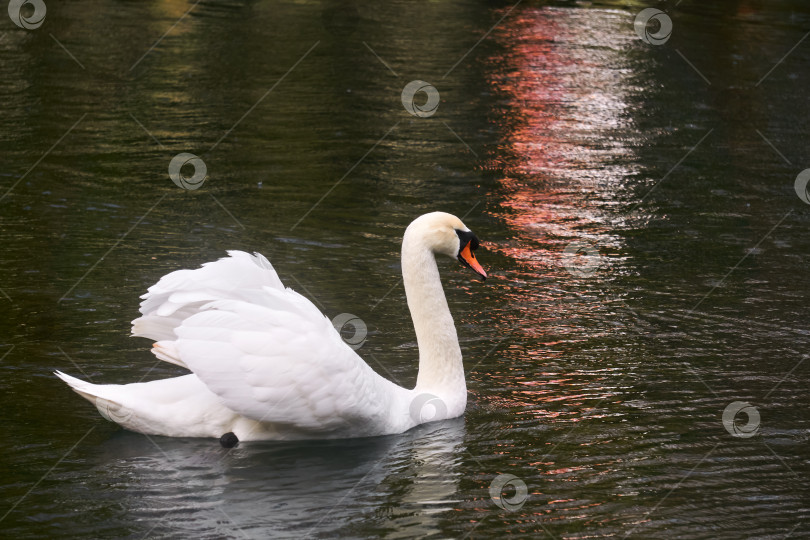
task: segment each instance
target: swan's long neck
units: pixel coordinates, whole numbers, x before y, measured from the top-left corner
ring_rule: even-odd
[[[461,353],[454,323],[448,307],[442,286],[434,254],[419,235],[405,233],[402,246],[402,271],[408,306],[412,317],[419,349],[419,370],[417,379],[416,390],[446,396],[455,396],[466,403],[466,387]]]

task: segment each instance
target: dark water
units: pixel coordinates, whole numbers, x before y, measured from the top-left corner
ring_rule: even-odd
[[[634,32],[633,19],[648,4],[632,2],[458,2],[426,3],[48,2],[44,25],[25,31],[0,14],[0,156],[0,356],[2,413],[0,531],[11,538],[467,537],[796,538],[810,536],[810,394],[808,261],[810,209],[794,191],[794,179],[809,165],[810,5],[797,1],[661,2],[674,27],[663,45],[645,44]],[[410,219],[437,208],[458,214],[485,242],[480,258],[491,274],[483,285],[449,262],[442,265],[448,299],[457,321],[468,377],[470,404],[464,419],[420,427],[401,436],[322,443],[246,444],[229,453],[210,440],[149,438],[119,430],[50,374],[54,368],[101,383],[151,380],[181,373],[149,355],[147,341],[127,337],[142,292],[163,274],[219,257],[227,249],[260,250],[272,260],[286,284],[318,300],[327,316],[354,313],[369,326],[368,340],[359,353],[381,372],[407,386],[415,383],[415,341],[399,279],[398,242]],[[187,192],[171,183],[166,168],[180,151],[201,155],[209,175],[202,188]],[[412,80],[425,80],[441,94],[438,109],[428,117],[411,116],[402,105],[400,92]],[[515,507],[490,497],[490,486],[505,473],[518,478],[503,494]],[[746,412],[723,425],[724,410],[736,401],[750,404]],[[566,256],[573,241],[595,256]]]

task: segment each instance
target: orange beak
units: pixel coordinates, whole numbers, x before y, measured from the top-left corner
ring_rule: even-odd
[[[470,248],[469,242],[461,251],[458,256],[459,261],[472,269],[485,280],[487,277],[487,273],[478,262]]]

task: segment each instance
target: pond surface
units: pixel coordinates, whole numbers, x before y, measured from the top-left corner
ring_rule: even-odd
[[[665,44],[648,44],[635,33],[633,20],[648,4],[634,2],[390,2],[102,2],[49,2],[43,25],[24,31],[4,16],[0,27],[0,242],[0,389],[2,416],[0,522],[4,536],[19,538],[277,538],[328,537],[782,538],[810,536],[810,360],[809,208],[793,188],[798,174],[809,166],[810,5],[797,1],[671,2],[659,5],[674,31]],[[227,452],[213,440],[150,438],[118,429],[51,374],[54,368],[99,383],[122,383],[176,376],[183,371],[153,359],[146,340],[127,337],[142,293],[163,274],[218,258],[229,248],[263,252],[275,265],[285,284],[316,300],[326,315],[356,314],[369,328],[361,354],[378,372],[408,387],[415,383],[417,350],[399,276],[399,240],[410,219],[433,209],[456,213],[484,241],[478,257],[492,276],[483,284],[452,261],[439,265],[464,352],[470,399],[465,418],[422,426],[401,436],[317,443],[251,443]],[[208,175],[200,189],[182,190],[168,178],[169,162],[183,151],[203,160]],[[437,110],[416,97],[414,115],[402,106],[402,89],[413,80],[426,81],[440,96]],[[650,42],[665,27],[659,15],[641,35]],[[501,499],[489,490],[510,479]]]

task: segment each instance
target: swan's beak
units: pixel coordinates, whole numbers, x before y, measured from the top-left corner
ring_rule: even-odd
[[[487,277],[487,273],[478,262],[470,246],[472,242],[468,242],[463,249],[459,252],[458,257],[460,262],[473,270],[485,280]]]

